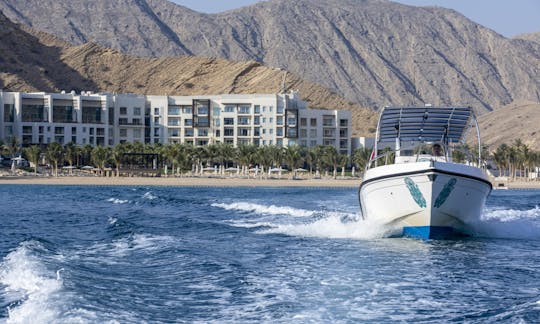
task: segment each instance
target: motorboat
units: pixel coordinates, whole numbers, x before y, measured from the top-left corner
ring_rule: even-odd
[[[373,152],[367,165],[359,191],[359,198],[362,215],[365,219],[373,219],[394,229],[396,235],[425,239],[444,239],[460,235],[468,235],[472,234],[470,225],[480,218],[487,198],[492,190],[492,185],[482,167],[480,133],[477,120],[472,107],[435,107],[427,105],[422,107],[384,107],[380,113]],[[465,140],[467,135],[475,128],[479,153],[472,158],[457,149],[467,147]]]

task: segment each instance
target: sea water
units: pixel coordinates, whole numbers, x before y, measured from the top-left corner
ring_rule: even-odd
[[[389,238],[395,230],[360,218],[356,189],[286,188],[186,188],[172,187],[28,186],[4,185],[0,188],[0,321],[11,323],[167,323],[174,322],[197,323],[290,323],[401,322],[536,323],[540,321],[540,190],[493,191],[481,220],[475,225],[475,237],[441,241],[422,241],[404,238]]]

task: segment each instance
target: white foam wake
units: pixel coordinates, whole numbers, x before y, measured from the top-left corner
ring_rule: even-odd
[[[247,212],[251,212],[256,214],[273,215],[285,215],[297,217],[308,217],[312,216],[317,212],[308,210],[295,208],[286,206],[277,206],[273,205],[267,206],[254,203],[244,202],[237,202],[229,204],[221,203],[216,203],[212,204],[213,207],[217,207],[222,208],[228,210],[235,210]]]
[[[150,192],[146,192],[143,196],[143,199],[153,200],[158,198],[158,197],[154,195]]]
[[[53,322],[59,317],[61,310],[51,301],[59,296],[62,288],[62,282],[60,272],[57,274],[53,271],[47,271],[38,258],[32,254],[30,246],[36,242],[25,242],[15,250],[8,254],[0,265],[0,282],[4,287],[4,291],[3,296],[6,301],[10,305],[8,309],[9,314],[8,323],[42,323]]]
[[[347,221],[341,213],[331,213],[326,217],[310,223],[296,224],[276,224],[272,227],[267,229],[261,229],[256,233],[267,234],[283,234],[292,236],[313,237],[339,239],[352,239],[367,240],[388,237],[396,234],[396,229],[387,226],[374,220],[362,220],[357,217],[351,217],[357,220]]]
[[[129,200],[123,200],[115,198],[110,198],[106,201],[111,202],[114,204],[122,204],[129,203]]]
[[[538,239],[540,239],[540,209],[538,206],[529,210],[501,209],[486,209],[480,220],[472,225],[476,236],[496,238]]]

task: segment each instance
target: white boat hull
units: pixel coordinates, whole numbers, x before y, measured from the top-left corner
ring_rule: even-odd
[[[434,238],[444,238],[458,234],[470,234],[468,225],[479,219],[488,196],[493,188],[487,177],[480,169],[469,166],[451,163],[429,161],[413,163],[388,165],[374,168],[367,171],[359,192],[362,214],[364,218],[375,219],[391,226],[402,230],[403,235],[427,239]]]

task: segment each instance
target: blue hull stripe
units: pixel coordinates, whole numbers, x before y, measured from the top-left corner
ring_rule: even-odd
[[[420,226],[416,227],[403,227],[403,236],[421,239],[445,239],[454,236],[454,231],[452,227],[434,226]]]

